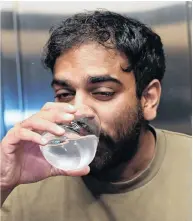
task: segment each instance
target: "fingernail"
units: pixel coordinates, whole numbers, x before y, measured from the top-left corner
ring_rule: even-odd
[[[75,117],[73,116],[75,115],[71,114],[66,113],[63,117],[65,120],[68,119],[73,119]]]
[[[69,104],[68,106],[70,110],[75,111],[76,109],[74,106]]]
[[[48,143],[48,140],[47,139],[42,137],[41,140],[41,144],[44,145]]]
[[[58,125],[57,132],[62,133],[66,132],[65,131],[65,129],[59,126]]]

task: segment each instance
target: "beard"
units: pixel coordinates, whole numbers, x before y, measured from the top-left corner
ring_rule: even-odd
[[[118,116],[114,116],[115,118],[112,127],[111,127],[113,131],[113,135],[109,135],[106,131],[102,130],[100,134],[99,143],[97,150],[96,155],[94,159],[89,166],[90,166],[90,175],[99,175],[100,173],[104,173],[110,169],[114,168],[120,164],[128,161],[132,159],[138,150],[138,146],[139,138],[141,130],[144,120],[142,108],[139,100],[135,109],[125,109],[124,111],[120,112]]]

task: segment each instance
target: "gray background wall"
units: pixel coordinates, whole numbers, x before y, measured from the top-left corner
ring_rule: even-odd
[[[50,87],[51,77],[51,73],[44,69],[40,61],[42,49],[48,37],[48,31],[50,27],[71,14],[85,10],[83,9],[92,10],[98,8],[103,8],[115,11],[138,19],[149,26],[160,35],[164,44],[167,63],[167,67],[165,77],[163,83],[163,91],[157,119],[151,123],[155,126],[170,130],[191,134],[192,105],[191,88],[192,75],[191,71],[192,31],[191,29],[192,19],[191,11],[192,3],[183,1],[179,2],[120,2],[115,2],[11,2],[2,4],[1,17],[1,96],[0,110],[1,112],[1,132],[0,137],[2,138],[9,129],[17,122],[39,110],[44,103],[48,101],[53,101],[53,94]]]

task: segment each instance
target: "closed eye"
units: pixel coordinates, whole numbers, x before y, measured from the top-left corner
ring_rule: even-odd
[[[76,93],[72,93],[66,92],[64,93],[56,94],[55,97],[56,100],[62,102],[68,102],[72,100],[74,98],[75,94]]]
[[[115,93],[116,92],[106,92],[102,91],[104,92],[93,92],[92,94],[95,99],[103,101],[107,101],[113,98],[113,97]]]
[[[97,100],[102,101],[108,101],[112,99],[114,97],[115,93],[116,92],[104,91],[99,91],[97,92],[93,92],[91,93],[93,97]],[[69,102],[73,100],[75,95],[75,93],[73,92],[62,92],[64,93],[59,93],[55,95],[55,97],[56,101],[61,102]]]

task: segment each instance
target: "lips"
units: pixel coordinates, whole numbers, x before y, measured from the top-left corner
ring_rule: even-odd
[[[79,120],[75,122],[71,122],[68,126],[67,124],[66,127],[75,132],[81,136],[90,135],[88,134],[93,134],[92,130],[91,129],[88,125],[83,122]]]

